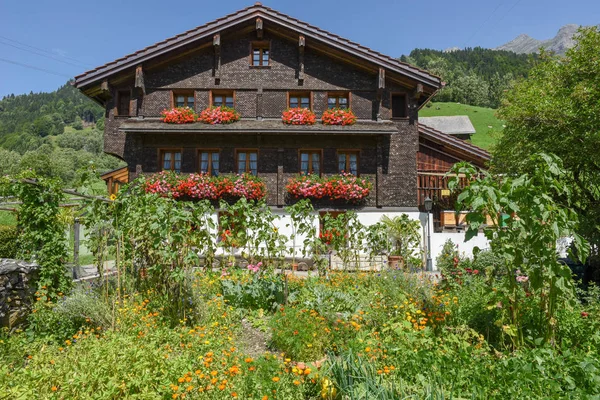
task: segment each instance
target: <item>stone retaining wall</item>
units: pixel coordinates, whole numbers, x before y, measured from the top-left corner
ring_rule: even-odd
[[[0,259],[0,327],[6,327],[13,329],[23,325],[31,309],[37,287],[37,283],[39,278],[39,265],[32,263],[28,263],[23,261],[10,259]]]

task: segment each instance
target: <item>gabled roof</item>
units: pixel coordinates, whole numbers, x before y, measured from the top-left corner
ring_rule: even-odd
[[[434,129],[451,135],[462,134],[475,134],[476,131],[468,116],[437,116],[433,117],[420,117],[419,120],[422,124]]]
[[[293,30],[306,37],[314,39],[368,61],[388,70],[402,74],[434,89],[438,89],[442,84],[439,77],[349,40],[321,29],[265,6],[260,3],[255,3],[254,5],[241,10],[147,47],[143,49],[93,69],[75,77],[74,85],[79,88],[96,83],[116,73],[133,68],[140,64],[158,56],[185,46],[195,41],[209,37],[223,30],[258,17]]]
[[[484,166],[491,158],[489,152],[477,146],[448,134],[434,129],[419,122],[418,128],[419,136],[420,137],[434,142],[440,144],[456,153],[463,155],[469,161],[473,162],[479,166]]]

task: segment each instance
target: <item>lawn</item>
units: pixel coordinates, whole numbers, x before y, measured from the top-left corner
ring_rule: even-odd
[[[0,211],[0,226],[16,226],[17,221],[15,213],[8,211]]]
[[[485,149],[489,150],[496,142],[503,129],[503,122],[495,116],[496,110],[488,108],[466,105],[457,103],[431,102],[419,112],[419,116],[425,117],[436,116],[445,116],[468,115],[477,133],[472,136],[472,143]]]

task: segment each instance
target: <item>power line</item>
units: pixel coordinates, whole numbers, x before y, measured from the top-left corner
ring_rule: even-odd
[[[41,52],[46,53],[54,57],[57,55],[53,52],[37,47],[24,43],[18,41],[4,36],[0,35],[0,39],[18,44],[18,45],[27,47],[34,50]],[[60,54],[59,57],[76,62],[82,66],[89,67],[93,67],[92,65],[81,61],[74,58],[65,56]],[[6,43],[1,43],[9,46],[16,47],[7,43]],[[20,49],[26,51],[26,49]]]
[[[9,46],[17,49],[23,51],[40,56],[60,62],[69,65],[79,68],[82,68],[82,66],[77,64],[72,63],[68,61],[62,60],[53,56],[44,54],[40,52],[26,49],[13,44],[7,43],[0,41],[0,44],[7,46]]]
[[[23,67],[40,71],[48,73],[54,75],[71,79],[73,77],[68,75],[53,71],[38,67],[27,64],[22,63],[15,61],[2,58],[0,58],[0,61]]]
[[[504,1],[501,0],[496,7],[492,12],[485,20],[476,30],[469,38],[465,43],[465,49],[467,46],[470,42],[479,32],[487,23],[500,7],[500,6],[504,4]]]

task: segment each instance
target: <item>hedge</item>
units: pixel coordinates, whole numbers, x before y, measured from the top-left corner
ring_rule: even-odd
[[[0,226],[0,258],[15,258],[17,253],[17,236],[18,238],[17,228],[13,226]]]

